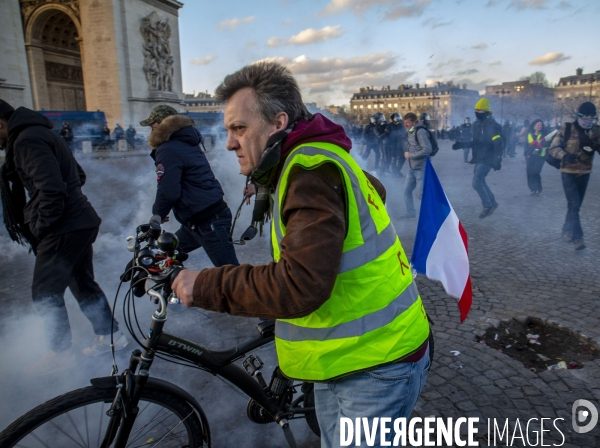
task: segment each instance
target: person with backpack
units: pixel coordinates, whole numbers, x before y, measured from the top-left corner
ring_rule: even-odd
[[[528,146],[525,151],[525,155],[527,162],[527,178],[528,186],[531,191],[532,196],[539,196],[542,191],[541,172],[543,168],[547,150],[550,143],[545,137],[547,132],[542,119],[536,119],[530,126],[527,136],[527,140]]]
[[[424,124],[418,120],[416,114],[412,113],[406,113],[403,119],[405,127],[407,130],[407,142],[404,156],[408,163],[408,170],[405,181],[404,190],[404,198],[407,210],[406,214],[400,217],[403,219],[411,219],[416,218],[416,211],[413,196],[413,192],[416,188],[416,197],[420,200],[422,195],[424,172],[427,157],[432,155],[433,149],[431,134]]]
[[[494,196],[490,188],[487,184],[485,180],[487,176],[492,168],[496,171],[501,169],[502,154],[504,146],[503,142],[501,125],[492,118],[492,113],[488,98],[482,98],[475,104],[475,114],[477,119],[473,125],[473,139],[469,142],[457,142],[451,147],[455,150],[462,148],[468,147],[472,148],[472,158],[470,163],[475,165],[472,185],[480,197],[482,203],[483,209],[479,216],[480,219],[490,216],[498,206]]]
[[[572,123],[565,123],[550,143],[548,162],[554,166],[560,169],[562,182],[568,205],[566,217],[562,230],[562,236],[565,241],[574,243],[574,250],[584,250],[583,233],[580,221],[579,212],[584,198],[592,168],[594,152],[600,152],[600,126],[598,126],[598,117],[595,105],[590,102],[584,102],[579,107],[577,120]],[[552,158],[559,160],[558,166],[552,163]]]

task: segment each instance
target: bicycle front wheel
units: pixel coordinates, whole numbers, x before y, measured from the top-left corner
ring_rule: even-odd
[[[0,447],[56,448],[101,448],[110,419],[106,414],[115,398],[115,389],[101,389],[91,386],[70,392],[40,405],[21,417],[4,430],[0,435]],[[202,425],[194,409],[184,400],[167,392],[156,389],[144,388],[138,406],[139,410],[126,447],[163,448],[190,448],[203,447]]]

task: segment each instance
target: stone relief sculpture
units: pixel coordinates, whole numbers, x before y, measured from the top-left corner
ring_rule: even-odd
[[[171,35],[171,28],[167,20],[161,20],[156,12],[152,12],[151,14],[143,18],[141,24],[140,31],[144,39],[143,51],[144,59],[144,64],[143,68],[150,90],[159,91],[172,91],[172,83],[174,71],[173,65],[174,59],[171,54],[169,39]]]

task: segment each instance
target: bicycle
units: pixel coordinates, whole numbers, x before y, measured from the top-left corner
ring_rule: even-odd
[[[256,424],[279,423],[290,448],[297,448],[296,442],[289,426],[289,419],[305,418],[311,430],[319,437],[320,433],[314,406],[313,383],[297,383],[283,376],[277,366],[268,385],[262,374],[263,361],[252,353],[243,362],[243,369],[233,363],[251,351],[274,341],[274,320],[258,323],[259,336],[236,347],[223,351],[212,351],[195,343],[162,331],[167,318],[167,305],[180,303],[170,286],[187,258],[187,254],[177,251],[178,239],[173,233],[162,232],[159,223],[138,225],[135,237],[128,237],[128,248],[134,254],[121,278],[121,285],[128,282],[130,286],[123,302],[126,328],[141,348],[132,352],[127,368],[119,375],[113,350],[113,368],[111,376],[91,379],[91,386],[71,391],[36,407],[8,426],[0,435],[0,447],[50,447],[45,441],[51,441],[51,446],[110,447],[119,448],[131,446],[204,447],[211,447],[210,428],[204,411],[193,396],[181,388],[166,381],[150,377],[149,371],[156,358],[199,369],[219,376],[243,392],[250,398],[247,405],[247,417]],[[152,316],[150,328],[142,342],[135,330],[143,334],[137,318],[133,296],[140,297],[147,293],[159,306]],[[117,289],[113,310],[113,316],[119,293]],[[154,283],[147,289],[147,280]]]

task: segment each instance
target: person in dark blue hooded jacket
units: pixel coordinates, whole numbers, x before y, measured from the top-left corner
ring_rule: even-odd
[[[239,265],[236,254],[229,237],[232,221],[231,211],[223,198],[224,194],[220,184],[214,175],[204,153],[200,149],[201,135],[194,126],[192,120],[184,115],[179,115],[174,108],[161,104],[153,110],[148,119],[139,123],[143,126],[152,126],[152,132],[147,142],[153,150],[151,154],[155,161],[157,177],[157,194],[152,210],[153,215],[150,221],[165,222],[171,210],[181,227],[176,233],[179,239],[179,249],[188,253],[200,247],[204,248],[212,263],[217,267],[229,264]]]

